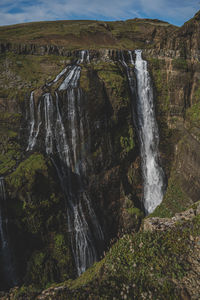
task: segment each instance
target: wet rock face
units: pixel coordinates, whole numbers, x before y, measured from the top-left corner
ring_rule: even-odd
[[[181,181],[181,186],[183,190],[193,202],[199,200],[199,196],[200,184],[199,180],[200,172],[199,165],[200,167],[200,154],[199,156],[200,146],[199,141],[198,141],[191,135],[186,135],[178,145],[176,151],[176,169],[179,177]]]
[[[10,115],[0,115],[5,122],[10,135],[5,140],[5,145],[1,148],[2,160],[7,167],[0,170],[6,178],[6,187],[8,192],[9,216],[12,220],[10,229],[17,260],[20,264],[19,276],[22,282],[43,286],[49,282],[60,281],[75,276],[75,272],[67,228],[67,218],[64,198],[61,191],[61,187],[57,177],[55,167],[52,163],[45,148],[45,136],[44,107],[43,102],[48,100],[41,95],[51,93],[52,97],[51,101],[56,105],[55,91],[61,83],[63,78],[53,87],[45,85],[35,89],[33,103],[36,108],[41,104],[41,126],[36,145],[27,152],[30,132],[30,93],[26,92],[31,77],[27,77],[22,94],[19,94],[17,89],[11,108],[4,109],[4,114],[8,110]],[[80,81],[82,108],[81,115],[85,114],[83,126],[89,129],[85,131],[84,139],[80,139],[76,145],[79,152],[84,151],[87,168],[87,174],[84,178],[83,182],[105,235],[105,243],[107,247],[111,240],[123,231],[127,232],[138,229],[141,222],[142,214],[138,206],[141,189],[138,156],[138,148],[132,121],[131,106],[128,85],[124,70],[119,62],[113,62],[108,55],[118,56],[118,52],[105,51],[100,61],[98,53],[93,52],[94,62],[82,65],[82,72]],[[59,91],[59,104],[65,126],[67,126],[68,104],[65,91]],[[14,84],[16,73],[14,58],[12,54],[8,61],[13,75],[12,80],[8,77],[9,84]],[[44,72],[51,73],[50,62],[46,57]],[[18,119],[14,123],[10,122],[19,109]],[[19,73],[19,81],[22,85],[24,73]],[[59,73],[55,73],[48,79],[49,83]],[[56,59],[54,66],[59,69],[60,62]],[[67,129],[67,139],[71,138],[70,132],[71,128]],[[14,106],[15,101],[19,104],[18,108]],[[6,132],[0,137],[3,141]],[[10,86],[4,93],[9,92]],[[73,177],[74,183],[78,179]],[[72,189],[76,190],[75,183]],[[9,164],[5,164],[9,158]],[[35,114],[37,118],[37,108]],[[72,61],[76,60],[73,56]]]
[[[23,270],[21,276],[23,282],[45,286],[48,282],[60,281],[75,276],[72,254],[70,250],[67,229],[62,225],[67,223],[63,198],[54,167],[44,151],[44,135],[39,136],[37,147],[30,153],[26,152],[28,140],[28,115],[30,92],[34,89],[36,106],[44,93],[53,93],[60,86],[51,87],[46,85],[66,66],[76,61],[80,52],[76,50],[69,50],[65,45],[1,42],[0,50],[1,54],[0,62],[3,70],[0,75],[0,137],[0,174],[5,176],[9,196],[8,201],[10,212],[12,235],[15,241],[17,255]],[[120,62],[120,51],[115,49],[116,46],[98,50],[90,50],[91,64],[82,64],[81,77],[79,83],[84,101],[83,108],[87,116],[89,130],[84,140],[76,145],[81,149],[85,143],[91,146],[87,154],[87,177],[84,182],[91,199],[94,208],[105,234],[106,245],[109,246],[110,240],[123,232],[138,231],[143,215],[141,209],[142,184],[138,141],[134,127],[130,95],[126,73]],[[131,49],[140,46],[144,49],[144,57],[147,61],[154,88],[156,112],[160,134],[160,156],[168,179],[168,187],[163,204],[156,213],[157,217],[167,217],[183,210],[199,199],[200,187],[199,179],[200,161],[200,128],[199,106],[200,100],[200,73],[198,48],[199,44],[199,21],[197,17],[189,23],[178,29],[152,21],[151,27],[147,20],[141,26],[140,21],[131,21],[127,24],[131,29],[127,34]],[[156,219],[150,224],[145,225],[153,230],[157,225],[162,230],[174,226],[176,218],[171,221],[164,221],[158,225],[160,221]],[[64,92],[59,95],[63,115],[67,112]],[[119,41],[123,40],[124,32],[118,32],[117,37]],[[101,26],[104,30],[112,32],[111,25]],[[128,52],[124,50],[124,58],[128,58]],[[31,240],[30,248],[26,247]]]

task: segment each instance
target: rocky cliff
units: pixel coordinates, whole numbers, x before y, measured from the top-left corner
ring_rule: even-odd
[[[191,268],[191,263],[186,251],[198,253],[199,218],[195,217],[176,227],[160,233],[138,233],[144,215],[141,200],[143,190],[138,138],[134,124],[134,117],[133,111],[136,99],[132,99],[128,83],[126,70],[120,60],[122,52],[128,62],[128,50],[143,49],[143,56],[147,61],[154,89],[154,98],[160,135],[160,157],[166,175],[167,189],[162,203],[153,213],[154,217],[172,217],[188,208],[199,200],[200,190],[200,108],[199,101],[200,93],[199,34],[200,22],[198,13],[180,28],[157,20],[146,20],[135,19],[122,22],[68,21],[47,22],[0,27],[0,63],[1,67],[0,82],[0,176],[5,178],[7,198],[8,225],[11,244],[14,254],[13,260],[18,277],[18,283],[22,288],[11,292],[11,299],[35,299],[40,291],[51,284],[66,281],[66,283],[46,291],[39,298],[57,297],[57,299],[123,299],[149,299],[153,298],[166,299],[165,294],[170,299],[198,299],[198,292],[193,293],[191,289],[192,285],[184,282],[187,272],[195,273],[198,264]],[[36,148],[26,152],[29,138],[28,122],[30,94],[34,89],[34,100],[36,106],[44,93],[52,93],[57,90],[59,81],[53,87],[46,85],[53,80],[60,71],[77,60],[82,49],[89,49],[90,63],[82,62],[80,82],[84,103],[83,109],[87,116],[88,135],[77,147],[82,149],[83,145],[90,143],[90,149],[87,153],[87,164],[89,169],[85,184],[93,206],[105,235],[104,251],[108,250],[117,239],[122,236],[103,259],[75,281],[76,274],[68,232],[65,203],[56,171],[51,159],[46,153],[43,147],[44,136],[40,135]],[[67,109],[61,96],[61,106],[64,114]],[[169,273],[163,272],[170,261]],[[0,288],[4,290],[10,288],[5,283]],[[180,239],[180,244],[172,245],[176,239]],[[130,66],[130,70],[134,74],[134,67]],[[187,240],[189,249],[185,246]]]

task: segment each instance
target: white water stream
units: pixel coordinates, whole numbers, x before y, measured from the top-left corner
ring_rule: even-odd
[[[147,67],[147,62],[142,59],[142,51],[136,50],[135,70],[137,81],[137,87],[138,101],[137,106],[138,130],[140,141],[140,147],[142,162],[142,168],[144,184],[144,206],[147,213],[153,212],[158,205],[162,202],[164,189],[164,174],[162,169],[159,163],[158,144],[159,146],[159,135],[158,128],[155,115],[153,97],[153,91],[150,76]]]
[[[85,136],[88,136],[88,121],[83,111],[83,101],[81,91],[79,87],[79,82],[81,71],[80,63],[89,62],[89,51],[80,51],[80,58],[76,64],[67,67],[57,75],[55,79],[46,86],[50,86],[57,82],[64,74],[65,77],[54,97],[49,93],[43,94],[43,104],[44,110],[43,117],[45,133],[45,149],[47,154],[51,156],[54,165],[57,171],[66,200],[67,205],[68,229],[71,239],[71,244],[78,275],[82,273],[97,260],[99,255],[96,242],[102,243],[104,239],[103,233],[100,226],[93,208],[92,207],[90,198],[86,191],[83,183],[83,179],[86,175],[87,163],[86,159]],[[27,150],[32,150],[36,144],[36,142],[40,128],[38,122],[39,118],[35,119],[35,108],[33,95],[32,91],[30,99],[30,130]],[[59,106],[59,92],[65,93],[64,99],[67,103],[67,109],[64,118]],[[40,108],[41,101],[38,106]]]

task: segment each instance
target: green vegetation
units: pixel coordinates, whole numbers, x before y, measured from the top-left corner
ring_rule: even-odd
[[[198,236],[200,232],[200,217],[196,216],[192,221],[188,221],[182,224],[178,224],[173,230],[153,232],[140,232],[133,235],[124,235],[109,251],[103,260],[93,266],[89,269],[75,281],[66,282],[66,284],[72,291],[74,296],[69,299],[84,299],[85,295],[90,295],[91,299],[98,295],[98,299],[134,299],[166,299],[166,294],[168,299],[180,299],[177,289],[176,284],[188,271],[190,267],[189,262],[187,262],[187,258],[193,250],[193,244],[190,240],[190,236]]]
[[[21,300],[25,299],[30,300],[35,300],[36,296],[41,292],[41,289],[39,289],[32,285],[28,285],[30,286],[21,286],[20,288],[16,287],[12,293],[11,297],[12,297],[13,300]]]
[[[149,217],[161,217],[161,218],[174,216],[176,212],[177,213],[183,211],[190,205],[190,202],[187,195],[184,193],[180,183],[180,179],[179,178],[176,174],[175,170],[173,170],[169,179],[168,186],[166,193],[162,202]]]
[[[47,167],[43,156],[40,154],[34,153],[36,154],[31,155],[29,158],[24,161],[20,163],[16,170],[6,178],[10,190],[17,192],[20,188],[24,189],[24,192],[27,193],[31,190],[35,181],[35,178],[38,173],[40,173],[47,177]]]
[[[186,117],[189,122],[190,122],[191,126],[193,126],[200,127],[200,100],[198,103],[194,104],[189,108],[187,109],[186,113]]]
[[[0,27],[1,42],[12,42],[12,51],[0,55],[0,66],[3,71],[0,75],[0,101],[8,102],[9,110],[17,113],[0,112],[0,121],[5,124],[4,137],[0,139],[0,176],[5,175],[8,194],[8,210],[13,223],[20,235],[16,237],[15,244],[19,243],[17,255],[19,262],[23,255],[27,264],[24,268],[26,286],[18,288],[16,299],[31,297],[39,293],[38,289],[49,287],[52,283],[64,281],[71,293],[68,299],[131,299],[167,299],[179,299],[176,290],[176,282],[185,275],[189,267],[187,261],[191,245],[189,237],[199,234],[200,228],[199,216],[192,221],[177,225],[174,230],[163,232],[141,232],[124,235],[110,250],[102,260],[94,265],[76,280],[69,279],[74,277],[74,267],[69,245],[69,235],[66,227],[62,224],[67,224],[65,204],[55,172],[49,160],[39,153],[29,155],[22,152],[18,142],[18,132],[21,116],[18,112],[23,104],[24,96],[30,94],[30,90],[37,89],[35,93],[41,94],[44,83],[53,79],[71,59],[53,55],[43,55],[41,45],[50,45],[63,46],[67,49],[97,49],[102,48],[123,49],[146,48],[153,47],[158,40],[157,35],[162,37],[162,32],[168,32],[169,25],[158,21],[139,20],[130,20],[123,22],[68,21],[46,22]],[[129,215],[126,219],[128,224],[130,218],[138,229],[143,215],[140,210],[134,207],[133,200],[136,186],[140,190],[141,180],[136,171],[139,162],[137,150],[131,116],[129,88],[124,70],[120,63],[97,61],[82,66],[80,84],[86,100],[85,108],[88,114],[92,134],[92,152],[91,167],[94,159],[94,173],[102,186],[101,205],[112,211],[111,206],[119,207],[115,217],[120,226],[120,214]],[[176,173],[172,170],[164,200],[151,216],[169,217],[185,209],[188,204],[188,197],[182,190],[180,181]],[[156,95],[159,118],[169,111],[171,86],[167,84],[165,60],[149,59]],[[167,147],[166,156],[171,154],[171,132],[164,121],[161,135]],[[198,103],[187,110],[187,118],[197,126],[200,120]],[[31,44],[35,45],[40,55],[17,55],[20,46],[31,50]],[[180,59],[173,59],[172,64],[174,69],[186,71],[188,67],[187,61]],[[102,200],[107,191],[108,181],[114,196],[106,205]],[[126,202],[124,189],[130,193],[130,200]],[[200,95],[200,91],[198,88],[195,94],[196,100]],[[114,193],[119,191],[119,202]],[[95,187],[93,193],[100,191]]]
[[[136,216],[141,218],[145,217],[144,216],[143,212],[139,209],[135,207],[129,207],[131,208],[127,208],[127,212],[132,216]]]
[[[87,68],[83,66],[81,70],[80,85],[80,86],[83,90],[83,91],[87,93],[88,92],[90,91],[90,82],[88,76],[88,70]]]
[[[17,113],[4,112],[0,112],[0,119],[1,123],[5,123],[14,124],[19,123],[19,122],[21,118],[21,114]],[[10,133],[11,135],[11,130]]]
[[[23,100],[26,93],[33,89],[40,88],[46,83],[44,82],[50,81],[59,73],[65,64],[65,60],[61,57],[53,55],[38,56],[30,55],[19,55],[9,52],[5,54],[0,54],[0,66],[3,71],[0,75],[0,81],[1,85],[0,92],[0,97],[12,99],[12,98],[16,99]],[[12,87],[15,86],[15,89]]]
[[[172,65],[175,69],[182,70],[187,70],[188,66],[187,61],[185,59],[181,58],[176,58],[178,59],[173,59],[172,61]]]
[[[169,88],[167,83],[166,72],[164,69],[166,67],[165,65],[165,61],[161,59],[149,58],[148,57],[149,66],[150,64],[150,69],[152,73],[153,80],[153,85],[155,86],[156,90],[156,97],[159,107],[163,112],[167,112],[169,111],[170,99],[169,92]]]
[[[17,232],[20,232],[18,243],[20,243],[20,253],[18,253],[19,260],[22,255],[21,249],[25,249],[25,253],[27,264],[24,281],[27,285],[32,284],[37,287],[44,288],[54,282],[66,280],[73,276],[73,262],[68,244],[68,240],[66,232],[67,228],[63,225],[66,221],[66,213],[64,207],[64,201],[60,193],[60,189],[55,179],[51,163],[48,159],[45,159],[43,155],[38,153],[34,153],[20,163],[15,170],[6,177],[6,183],[7,191],[9,195],[8,208],[9,213],[13,218]],[[24,238],[30,241],[28,246],[24,241]]]
[[[21,156],[20,149],[20,148],[18,144],[14,143],[11,143],[7,144],[7,150],[4,154],[0,154],[0,176],[3,175],[14,168],[16,166],[17,160],[18,162]],[[16,133],[14,132],[10,132],[11,135],[13,135]]]
[[[122,153],[124,153],[121,155],[125,155],[129,153],[130,151],[134,149],[135,145],[134,140],[134,136],[133,127],[130,126],[128,130],[128,136],[121,136],[120,139],[120,144],[122,149]]]
[[[120,69],[116,63],[112,62],[106,63],[101,62],[99,63],[94,65],[94,69],[98,72],[99,79],[100,77],[104,82],[105,83],[107,88],[115,89],[116,91],[116,93],[120,93],[121,89],[122,88],[124,83],[126,80]]]
[[[56,281],[56,278],[59,278],[59,282],[69,278],[69,274],[67,274],[72,265],[68,247],[64,241],[62,245],[67,252],[64,254],[63,252],[63,263],[60,259],[60,255],[56,257],[50,253],[51,249],[45,248],[41,251],[36,250],[32,255],[28,262],[27,269],[26,282],[30,283],[39,288],[47,288]],[[59,253],[58,249],[57,251],[58,255]],[[62,269],[61,267],[62,264]]]
[[[124,107],[127,107],[127,105],[130,101],[128,91],[128,84],[124,73],[120,65],[117,64],[113,62],[107,63],[102,63],[102,62],[95,65],[94,64],[94,68],[97,72],[99,78],[103,81],[111,99],[114,112],[116,112]]]
[[[11,42],[15,48],[19,44],[23,44],[49,45],[64,46],[69,49],[92,49],[107,48],[130,49],[143,48],[145,38],[142,38],[145,31],[151,36],[155,27],[165,33],[176,27],[164,22],[151,20],[141,20],[135,19],[131,20],[112,22],[92,21],[80,20],[44,22],[30,23],[7,26],[0,27],[0,42]],[[150,47],[150,44],[145,44],[145,47]]]
[[[54,235],[52,246],[52,256],[57,263],[57,265],[60,271],[60,279],[63,281],[69,279],[69,270],[72,265],[73,264],[69,247],[68,242],[65,235],[63,233],[59,233]]]
[[[196,97],[194,97],[197,103],[198,102],[200,101],[200,81],[198,81],[197,88],[194,95]]]
[[[17,138],[17,133],[14,128],[13,130],[13,124],[15,128],[16,126],[16,122],[20,121],[17,114],[5,113],[0,114],[0,116],[4,116],[0,118],[1,122],[0,131],[0,176],[4,176],[13,170],[16,165],[19,161],[21,157],[20,146],[18,143]]]

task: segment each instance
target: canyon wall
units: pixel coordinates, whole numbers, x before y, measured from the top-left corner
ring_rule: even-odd
[[[0,40],[0,63],[1,67],[0,82],[0,176],[4,176],[7,195],[8,229],[15,255],[14,263],[20,284],[33,284],[43,289],[49,283],[64,281],[76,277],[76,272],[69,240],[65,202],[56,171],[51,159],[46,153],[42,145],[44,137],[41,135],[35,148],[27,152],[29,133],[28,126],[30,93],[34,90],[34,99],[36,106],[44,93],[53,93],[58,87],[58,83],[53,87],[47,85],[67,66],[76,62],[83,48],[89,49],[90,63],[81,62],[81,75],[79,84],[84,102],[84,110],[87,116],[89,132],[84,141],[77,146],[81,148],[85,144],[90,143],[90,150],[87,154],[88,173],[85,184],[94,209],[105,236],[105,251],[124,233],[137,232],[144,216],[141,200],[143,191],[139,142],[135,127],[133,110],[136,100],[131,95],[126,71],[120,60],[121,52],[130,65],[127,49],[143,48],[143,57],[147,60],[154,90],[154,100],[160,136],[160,158],[166,177],[167,189],[162,203],[156,209],[152,215],[160,217],[171,217],[190,206],[199,199],[200,189],[199,173],[200,167],[200,100],[199,33],[200,23],[199,13],[180,28],[155,20],[129,20],[125,22],[105,22],[86,24],[85,33],[68,29],[65,37],[44,33],[39,37],[39,28],[35,28],[37,35],[24,37],[24,26],[14,28],[17,34],[13,34],[12,29]],[[65,114],[64,97],[59,101]],[[130,72],[134,73],[134,66],[130,66]],[[81,37],[78,43],[77,36]],[[18,35],[18,40],[14,37]]]

